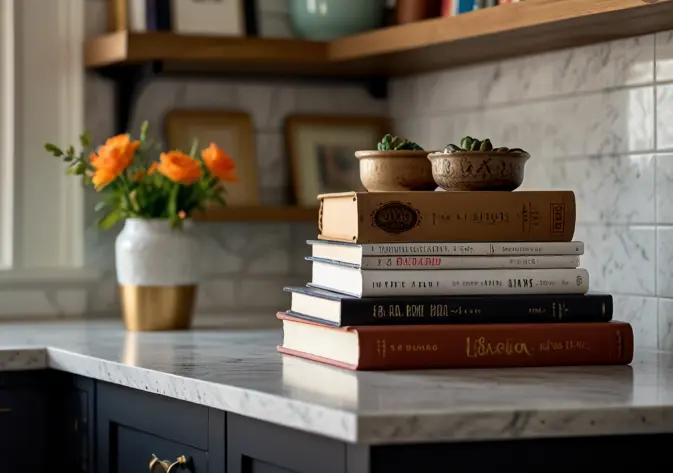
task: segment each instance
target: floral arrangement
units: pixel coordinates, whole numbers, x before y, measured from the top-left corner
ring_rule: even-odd
[[[87,132],[80,136],[81,151],[76,151],[73,145],[64,150],[48,142],[44,148],[54,156],[68,163],[67,173],[82,177],[84,185],[93,185],[96,190],[105,194],[95,210],[105,212],[98,222],[99,227],[107,229],[123,218],[168,219],[174,227],[180,227],[184,219],[189,218],[195,212],[204,210],[206,203],[213,202],[225,205],[220,185],[222,181],[237,182],[234,161],[222,150],[212,143],[197,155],[198,141],[195,140],[189,155],[177,150],[156,153],[160,150],[155,142],[147,138],[148,123],[144,122],[141,128],[138,139],[134,140],[129,133],[112,137],[94,151],[91,146],[91,135]]]

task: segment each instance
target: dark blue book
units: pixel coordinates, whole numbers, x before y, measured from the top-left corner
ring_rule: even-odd
[[[526,295],[504,296],[456,296],[359,298],[313,287],[287,287],[283,289],[291,294],[291,308],[287,313],[295,317],[331,326],[430,324],[460,324],[606,322],[613,318],[613,298],[608,294]]]
[[[146,26],[148,31],[172,31],[171,0],[146,0],[146,19],[147,23]]]

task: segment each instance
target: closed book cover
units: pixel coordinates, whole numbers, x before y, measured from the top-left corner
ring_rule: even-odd
[[[353,263],[317,257],[306,257],[307,260],[346,265],[356,268],[365,269],[394,270],[435,270],[442,269],[449,270],[472,269],[510,269],[543,268],[549,269],[562,268],[577,268],[580,263],[579,256],[561,255],[551,256],[416,256],[397,256],[393,257],[371,256],[362,257],[359,263]]]
[[[447,325],[369,326],[334,328],[291,317],[281,312],[277,317],[283,321],[283,344],[277,348],[279,352],[355,370],[379,370],[521,367],[588,365],[624,365],[632,362],[634,348],[631,324],[616,321],[604,323]]]
[[[307,244],[310,245],[313,257],[351,263],[360,265],[365,257],[376,256],[516,256],[578,256],[584,254],[584,243],[579,241],[563,242],[480,242],[440,242],[432,243],[422,242],[357,244],[337,241],[319,240],[307,240]]]
[[[360,297],[415,296],[515,295],[520,294],[586,294],[589,288],[589,272],[584,268],[565,269],[475,269],[453,270],[436,269],[430,270],[400,270],[394,271],[374,269],[360,269],[346,264],[312,261],[312,273],[311,286]]]
[[[287,287],[283,289],[292,294],[289,315],[333,326],[435,324],[527,323],[551,323],[608,322],[613,318],[613,297],[608,294],[497,296],[408,297],[360,298],[311,287]]]
[[[548,241],[571,242],[574,233],[576,216],[575,197],[573,191],[548,191],[480,192],[443,192],[425,191],[403,192],[353,192],[319,195],[319,239],[357,243],[428,242],[537,242]]]

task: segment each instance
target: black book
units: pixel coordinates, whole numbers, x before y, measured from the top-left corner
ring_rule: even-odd
[[[613,318],[613,300],[610,294],[574,294],[540,295],[395,297],[360,298],[312,287],[287,287],[283,289],[291,294],[291,308],[287,313],[293,316],[331,326],[430,324],[456,324],[521,323],[608,322]]]

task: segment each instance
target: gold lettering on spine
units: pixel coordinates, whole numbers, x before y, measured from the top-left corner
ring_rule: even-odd
[[[519,342],[510,339],[500,342],[490,342],[484,336],[473,339],[470,337],[466,337],[466,353],[468,358],[480,358],[492,356],[504,356],[521,355],[532,356],[528,345],[524,342]]]

